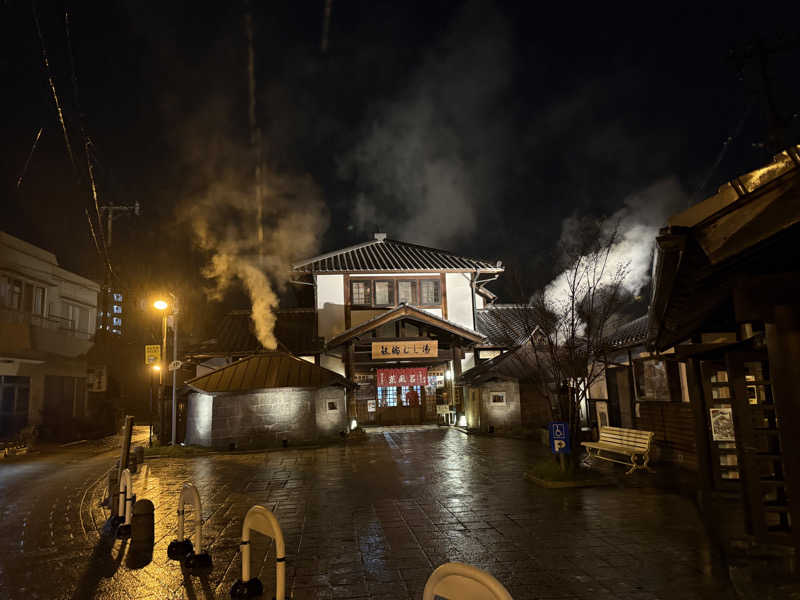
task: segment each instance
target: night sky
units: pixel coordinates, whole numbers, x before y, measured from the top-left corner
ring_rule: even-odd
[[[771,159],[763,89],[754,61],[741,74],[728,53],[761,37],[771,44],[797,24],[797,14],[667,3],[614,13],[605,2],[587,10],[573,3],[461,2],[333,1],[328,52],[320,52],[324,1],[230,3],[116,2],[68,5],[77,88],[73,80],[61,2],[40,3],[36,9],[76,159],[77,174],[71,166],[50,92],[30,3],[7,0],[0,5],[2,99],[0,185],[3,207],[0,229],[56,252],[63,266],[100,281],[103,273],[84,212],[90,205],[80,124],[94,143],[100,203],[141,204],[142,216],[116,219],[111,254],[119,285],[135,298],[150,289],[173,287],[196,304],[186,324],[198,338],[209,333],[221,311],[246,306],[246,297],[233,291],[222,303],[206,303],[201,291],[206,254],[198,249],[188,216],[197,198],[222,179],[246,190],[255,165],[248,122],[247,41],[244,16],[249,10],[253,18],[257,123],[261,131],[264,164],[270,173],[301,179],[314,188],[326,227],[318,249],[329,250],[365,240],[379,229],[394,237],[503,262],[518,274],[496,288],[503,300],[517,300],[514,279],[530,288],[546,284],[553,275],[552,260],[564,219],[579,213],[607,217],[624,206],[626,199],[660,182],[672,197],[648,196],[645,202],[678,208],[714,192],[720,184]],[[793,49],[770,57],[768,74],[780,111],[790,120],[785,140],[797,143],[800,90],[796,66],[800,51]],[[45,131],[17,188],[35,134],[41,126]],[[305,193],[288,191],[293,203],[304,207]],[[242,218],[222,209],[213,219]]]

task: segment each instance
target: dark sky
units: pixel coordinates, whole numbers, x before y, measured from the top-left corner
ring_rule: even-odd
[[[264,162],[269,171],[312,181],[327,210],[328,225],[319,249],[327,250],[367,239],[378,227],[393,236],[507,263],[531,285],[543,285],[552,275],[552,255],[565,218],[575,214],[608,215],[620,210],[629,196],[669,179],[681,197],[651,200],[673,206],[712,193],[721,182],[770,160],[762,86],[753,64],[740,75],[728,54],[760,37],[772,44],[794,28],[798,15],[721,6],[658,4],[615,13],[607,2],[588,9],[568,3],[472,2],[333,1],[328,53],[320,53],[323,1],[230,3],[130,2],[81,3],[69,8],[77,91],[72,78],[62,2],[43,2],[36,8],[79,171],[73,173],[50,92],[30,3],[7,0],[0,5],[2,101],[0,179],[3,230],[55,251],[64,266],[96,279],[103,275],[84,212],[89,205],[80,123],[94,143],[100,203],[141,204],[143,215],[116,220],[111,257],[121,284],[133,294],[171,284],[206,308],[193,325],[201,330],[218,310],[243,303],[236,294],[220,306],[200,303],[204,260],[187,218],[195,199],[220,179],[248,182],[255,161],[249,144],[247,47],[243,15],[251,9],[254,31],[257,121],[262,133]],[[771,56],[768,73],[781,111],[789,117],[799,111],[798,50]],[[17,184],[38,127],[45,129],[19,189]],[[797,143],[798,119],[793,119],[788,136]],[[734,137],[718,164],[724,140]],[[513,285],[498,289],[511,299]]]

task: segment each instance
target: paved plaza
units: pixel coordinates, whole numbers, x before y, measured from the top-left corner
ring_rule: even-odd
[[[242,517],[254,503],[274,510],[286,535],[288,592],[295,598],[419,598],[430,571],[446,561],[463,561],[489,571],[507,587],[515,599],[554,598],[653,600],[660,598],[732,598],[732,591],[714,576],[712,552],[691,501],[640,483],[647,474],[637,474],[639,485],[559,490],[541,489],[522,478],[527,464],[543,450],[529,441],[466,435],[458,430],[444,428],[414,431],[384,430],[370,434],[364,442],[313,449],[292,449],[253,454],[214,454],[182,459],[153,459],[135,481],[137,497],[151,499],[156,507],[156,544],[149,564],[129,553],[130,545],[101,534],[108,513],[98,505],[103,497],[103,473],[115,459],[112,451],[75,450],[52,469],[53,458],[43,456],[0,466],[0,599],[127,598],[162,600],[168,598],[225,598],[241,571],[239,545]],[[176,507],[180,488],[186,480],[198,486],[203,502],[204,532],[214,563],[211,573],[193,578],[166,557],[166,546],[175,537]],[[260,535],[253,543],[254,570],[265,584],[267,599],[274,590],[274,552]]]

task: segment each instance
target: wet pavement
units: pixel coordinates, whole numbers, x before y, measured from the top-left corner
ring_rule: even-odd
[[[686,498],[645,485],[558,490],[542,489],[522,478],[528,462],[543,451],[530,441],[474,436],[444,428],[431,430],[374,432],[362,443],[311,449],[291,449],[257,454],[214,454],[182,459],[153,459],[133,483],[138,497],[151,499],[156,506],[155,545],[150,562],[130,553],[130,544],[101,535],[107,512],[98,505],[103,495],[103,474],[116,457],[110,452],[70,449],[57,456],[0,465],[0,599],[57,598],[227,598],[233,582],[242,575],[238,545],[244,513],[255,503],[275,511],[283,529],[287,551],[287,591],[297,598],[419,598],[426,579],[436,566],[448,561],[467,562],[493,573],[516,598],[591,599],[732,598],[732,591],[713,574],[712,553],[693,505]],[[191,576],[166,557],[166,546],[174,539],[178,495],[185,480],[197,485],[203,502],[204,537],[214,561],[213,570],[202,577]],[[253,572],[264,581],[267,599],[274,590],[274,550],[257,534],[253,542]]]

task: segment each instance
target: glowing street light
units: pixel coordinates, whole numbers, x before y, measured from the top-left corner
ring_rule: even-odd
[[[172,389],[172,408],[171,441],[172,445],[176,445],[176,429],[177,409],[176,388],[177,366],[177,336],[178,304],[176,296],[170,292],[171,302],[161,298],[156,299],[153,303],[154,308],[163,313],[162,328],[162,360],[166,361],[167,329],[167,321],[168,313],[171,314],[173,321],[172,323],[174,335],[173,350],[173,362],[169,367],[173,374]],[[163,386],[163,374],[159,366],[159,384]],[[159,414],[161,414],[161,408],[159,408]]]

